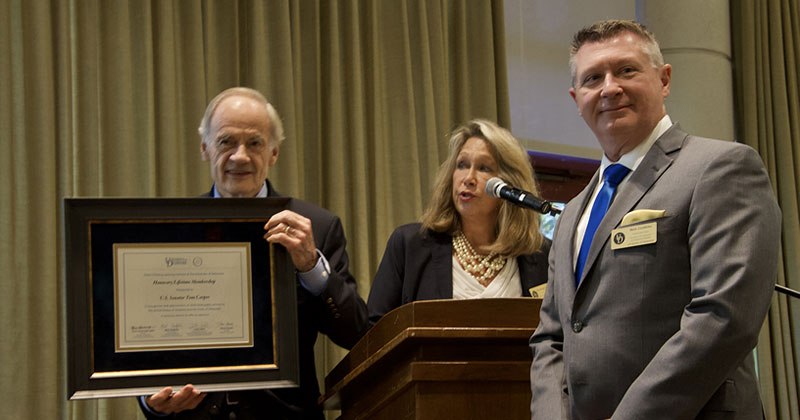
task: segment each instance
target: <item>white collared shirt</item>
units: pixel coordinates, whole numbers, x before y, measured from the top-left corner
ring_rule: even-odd
[[[268,191],[267,184],[265,181],[257,194],[254,198],[266,198],[268,195]],[[213,198],[222,198],[222,197],[219,193],[216,187],[216,184],[214,184],[213,189]]]
[[[601,189],[604,177],[604,173],[607,167],[614,163],[621,164],[630,170],[617,187],[617,193],[621,190],[627,182],[631,175],[637,168],[647,153],[658,138],[672,126],[672,122],[669,115],[665,115],[656,125],[648,137],[631,151],[625,154],[616,162],[611,162],[603,153],[598,181],[595,185],[592,195],[584,210],[577,226],[574,242],[573,268],[577,262],[578,254],[577,250],[580,248],[594,202]]]

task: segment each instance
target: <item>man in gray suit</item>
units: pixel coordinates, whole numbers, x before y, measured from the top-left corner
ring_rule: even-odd
[[[770,303],[776,277],[781,214],[758,153],[745,145],[691,136],[670,120],[663,103],[670,91],[671,66],[664,63],[656,40],[643,26],[631,21],[605,21],[579,31],[573,41],[570,61],[573,80],[569,91],[604,152],[601,167],[588,186],[566,206],[557,225],[549,258],[549,280],[540,315],[540,324],[529,342],[534,356],[531,369],[532,419],[759,419],[763,416],[754,370],[753,349]]]

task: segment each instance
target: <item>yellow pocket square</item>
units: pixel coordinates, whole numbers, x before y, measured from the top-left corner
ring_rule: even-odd
[[[533,287],[529,289],[529,292],[533,298],[543,298],[546,291],[546,288],[547,284],[545,283],[538,286]]]
[[[619,226],[621,227],[653,219],[664,217],[666,214],[665,210],[638,209],[630,212],[625,215],[622,220]]]

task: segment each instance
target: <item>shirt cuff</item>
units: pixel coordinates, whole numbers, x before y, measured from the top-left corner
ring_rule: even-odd
[[[298,272],[297,274],[301,284],[304,288],[314,296],[318,296],[326,289],[330,273],[330,267],[328,262],[324,255],[317,249],[316,251],[318,256],[317,263],[311,270],[304,272]]]
[[[148,414],[152,416],[166,418],[170,416],[169,414],[165,414],[157,411],[151,408],[146,402],[146,396],[138,396],[138,401],[143,410]]]

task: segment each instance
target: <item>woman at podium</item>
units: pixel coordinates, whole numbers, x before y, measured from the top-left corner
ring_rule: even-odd
[[[385,314],[395,308],[412,301],[449,298],[460,299],[531,296],[530,289],[547,281],[547,259],[550,243],[539,231],[539,214],[486,194],[484,185],[491,177],[499,177],[508,184],[538,194],[526,151],[509,131],[489,121],[479,119],[470,121],[457,129],[450,136],[448,157],[439,168],[430,201],[419,222],[400,226],[390,236],[368,298],[369,326],[373,325]]]

